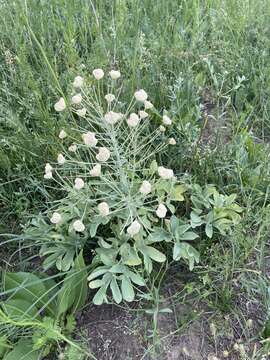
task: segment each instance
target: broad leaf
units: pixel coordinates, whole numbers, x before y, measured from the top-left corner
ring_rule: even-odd
[[[148,256],[155,261],[159,262],[163,262],[166,261],[166,256],[158,250],[153,247],[149,246],[145,246],[141,248],[142,249],[140,250]]]
[[[129,279],[125,276],[124,275],[122,279],[121,288],[124,301],[125,300],[129,302],[132,302],[134,300],[135,296],[134,290],[132,285]]]
[[[32,343],[28,340],[24,338],[23,338],[15,345],[14,349],[5,356],[3,360],[39,360],[40,358],[39,351],[34,351],[32,348]]]

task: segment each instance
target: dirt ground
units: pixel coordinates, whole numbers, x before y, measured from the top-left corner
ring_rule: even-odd
[[[85,342],[86,338],[89,349],[99,360],[221,360],[225,359],[234,360],[252,360],[252,354],[259,350],[261,344],[256,340],[252,340],[259,331],[262,315],[259,302],[257,304],[249,302],[239,293],[234,305],[239,313],[243,313],[248,320],[249,327],[236,316],[232,315],[221,314],[207,305],[204,301],[195,304],[189,301],[183,303],[168,300],[174,292],[179,291],[183,284],[174,284],[162,290],[162,301],[161,308],[170,308],[173,313],[163,313],[158,315],[158,328],[154,348],[152,333],[153,325],[151,316],[140,310],[143,304],[133,303],[127,306],[103,305],[98,307],[91,304],[79,315],[78,324]]]

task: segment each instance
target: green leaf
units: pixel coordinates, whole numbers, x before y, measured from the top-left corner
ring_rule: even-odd
[[[72,312],[74,312],[78,310],[85,304],[87,297],[88,290],[87,281],[87,275],[86,266],[83,257],[83,252],[82,250],[75,260],[74,265],[74,269],[77,273],[73,279],[73,283],[75,284],[75,300],[73,305]]]
[[[12,319],[17,321],[21,321],[25,319],[34,319],[40,318],[37,308],[31,303],[25,300],[21,299],[12,299],[5,301],[2,305],[2,306],[6,314]]]
[[[54,308],[52,304],[50,304],[49,297],[49,292],[44,283],[44,281],[37,276],[31,273],[24,272],[10,273],[8,272],[4,274],[4,281],[3,279],[4,287],[4,291],[9,293],[13,299],[21,299],[26,301],[32,304],[38,308],[45,307],[46,312],[54,313]]]
[[[129,279],[125,276],[123,276],[121,285],[121,289],[123,297],[123,299],[129,302],[132,302],[134,300],[135,296],[134,290],[132,285]]]
[[[204,222],[204,220],[194,211],[192,211],[190,215],[191,220],[191,224],[192,228],[198,227],[199,226],[203,224]]]
[[[106,293],[107,287],[104,285],[101,287],[100,288],[95,295],[93,299],[93,303],[96,305],[101,305],[106,299]]]
[[[113,297],[117,304],[119,304],[122,300],[122,295],[117,282],[115,278],[116,277],[113,277],[110,283],[110,287],[112,292]]]
[[[149,246],[143,246],[141,249],[141,251],[151,258],[153,260],[158,262],[162,262],[166,261],[166,256],[158,250],[153,247]]]
[[[63,285],[58,295],[58,316],[68,311],[69,309],[74,312],[83,306],[86,300],[88,287],[87,284],[87,273],[83,257],[82,250],[75,260],[74,264],[74,268],[68,272],[64,280]]]
[[[168,232],[162,228],[155,228],[155,231],[149,235],[147,239],[148,241],[148,243],[152,243],[164,241],[168,242],[171,241],[172,237],[172,235]]]
[[[129,252],[125,258],[122,260],[124,260],[124,264],[131,266],[136,266],[141,264],[142,262],[142,261],[138,255],[135,249],[130,247]]]
[[[95,289],[101,287],[104,283],[104,281],[100,280],[94,280],[90,282],[89,283],[89,288],[91,289]]]
[[[131,271],[128,271],[128,275],[132,282],[139,286],[145,286],[145,280],[140,275],[135,273]]]
[[[100,268],[96,268],[88,277],[87,280],[90,281],[102,275],[103,275],[109,271],[110,270],[106,267],[98,267]]]
[[[183,195],[183,194],[187,189],[185,185],[176,185],[173,190],[171,195],[171,199],[177,201],[179,201],[180,202],[185,200],[184,196]]]
[[[181,235],[180,239],[183,240],[193,240],[199,237],[199,235],[194,232],[190,231],[189,231],[185,232],[185,233]]]
[[[13,350],[6,355],[3,360],[39,360],[40,358],[39,351],[35,351],[32,349],[32,345],[31,341],[24,338],[22,338],[15,346]]]
[[[10,347],[9,343],[7,341],[7,337],[5,336],[0,336],[0,357],[1,359]]]

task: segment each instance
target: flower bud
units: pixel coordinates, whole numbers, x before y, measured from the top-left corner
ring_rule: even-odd
[[[140,223],[136,220],[134,221],[133,221],[131,225],[127,228],[127,233],[132,237],[139,233],[139,232],[141,228],[141,227]]]
[[[81,178],[77,178],[75,179],[74,188],[77,190],[79,190],[83,188],[85,184],[83,179]]]
[[[81,88],[83,85],[84,81],[83,77],[79,76],[76,76],[73,83],[73,87],[76,88]]]
[[[120,71],[116,70],[111,70],[109,73],[109,74],[111,78],[111,79],[115,80],[119,78],[121,75]]]
[[[105,147],[100,147],[99,150],[98,154],[96,155],[96,159],[101,162],[106,162],[110,157],[110,153],[109,149],[108,149]]]
[[[146,92],[142,89],[139,90],[134,93],[134,95],[137,101],[144,102],[146,101],[148,96]]]
[[[93,71],[93,75],[97,81],[98,80],[99,80],[103,78],[104,76],[104,71],[101,69],[94,69]]]
[[[156,211],[156,215],[160,218],[165,218],[167,211],[167,209],[165,205],[163,204],[159,204],[159,205]]]
[[[58,102],[55,103],[54,108],[57,112],[61,112],[61,111],[65,110],[66,106],[66,105],[65,101],[63,97],[61,97]]]
[[[54,224],[58,224],[62,219],[62,217],[60,213],[56,212],[55,211],[52,215],[51,219],[50,217],[50,222]]]
[[[83,232],[85,229],[85,225],[83,224],[81,220],[77,220],[73,223],[73,227],[75,231],[79,232]]]
[[[106,202],[101,202],[98,206],[98,210],[100,214],[100,215],[104,217],[108,215],[110,211],[109,206]]]

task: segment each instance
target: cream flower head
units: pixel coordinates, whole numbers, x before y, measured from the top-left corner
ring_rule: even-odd
[[[54,108],[57,112],[61,112],[61,111],[65,110],[66,106],[66,105],[65,101],[63,97],[61,97],[58,102],[55,103]]]
[[[68,149],[70,152],[76,152],[77,150],[77,145],[75,144],[73,144],[69,146]]]
[[[79,76],[76,76],[74,79],[73,83],[73,87],[76,88],[81,88],[83,85],[84,81],[83,77]]]
[[[93,75],[97,81],[98,80],[99,80],[103,78],[104,76],[104,71],[101,69],[94,69],[93,71]]]
[[[49,163],[46,163],[45,168],[45,173],[52,172],[53,168]]]
[[[159,167],[158,168],[158,173],[161,178],[166,179],[170,179],[174,177],[174,173],[172,169],[169,169],[162,166],[161,166]]]
[[[127,233],[132,237],[138,234],[141,228],[141,227],[140,223],[136,220],[134,221],[133,221],[131,225],[127,228]]]
[[[82,102],[82,95],[79,93],[77,94],[73,96],[72,96],[71,100],[72,104],[78,105],[79,104]]]
[[[134,93],[134,95],[137,101],[144,102],[146,101],[148,96],[146,92],[142,89],[139,90]]]
[[[135,113],[131,113],[128,119],[127,120],[127,124],[131,127],[135,127],[139,124],[140,120],[139,116]]]
[[[53,175],[51,171],[49,171],[44,174],[44,179],[52,179],[53,177]]]
[[[147,118],[149,115],[146,111],[142,110],[140,110],[139,113],[140,118],[143,119]]]
[[[160,218],[165,218],[167,211],[167,209],[165,205],[163,204],[159,204],[159,205],[156,211],[156,215]]]
[[[63,165],[64,164],[66,160],[64,156],[60,153],[57,158],[57,161],[59,165]]]
[[[113,111],[109,111],[106,115],[105,113],[104,119],[106,123],[107,122],[109,124],[113,125],[121,119],[123,115],[121,113],[117,113]]]
[[[74,230],[78,232],[83,232],[85,230],[85,226],[81,220],[76,220],[75,222],[74,220],[73,226]]]
[[[67,132],[66,134],[65,130],[61,130],[59,134],[59,138],[62,139],[66,138],[67,136]]]
[[[171,145],[176,145],[176,140],[173,138],[169,138],[168,142],[170,146]]]
[[[110,157],[110,152],[108,148],[104,147],[100,147],[99,150],[98,154],[96,155],[96,159],[101,162],[106,162]]]
[[[145,180],[142,183],[142,184],[139,190],[141,194],[146,195],[150,193],[152,188],[152,187],[149,181]]]
[[[105,95],[105,98],[108,103],[110,103],[114,101],[115,99],[115,95],[110,93],[109,93]]]
[[[106,202],[101,202],[98,206],[98,210],[100,214],[100,215],[104,217],[109,215],[110,211],[109,206]]]
[[[75,178],[74,187],[76,190],[79,190],[83,188],[85,184],[83,179],[78,177],[79,178]]]
[[[145,100],[144,103],[145,110],[148,110],[149,108],[149,110],[153,108],[155,106],[149,101]]]
[[[100,176],[101,174],[101,166],[100,164],[96,164],[89,172],[91,176],[96,177]]]
[[[165,132],[166,130],[166,128],[162,125],[161,124],[159,128],[160,132]]]
[[[81,116],[79,117],[84,117],[85,116],[87,111],[86,108],[82,108],[80,109],[79,109],[76,111],[77,115]]]
[[[88,131],[90,132],[88,132],[84,134],[82,134],[82,138],[85,145],[92,147],[95,147],[96,146],[98,141],[95,136],[95,133]]]
[[[111,70],[109,73],[109,74],[111,78],[111,79],[115,80],[119,78],[120,78],[121,74],[120,71],[116,70]]]
[[[53,224],[58,224],[62,219],[62,217],[60,213],[56,212],[55,211],[52,215],[51,219],[50,217],[50,222]]]
[[[171,125],[172,124],[172,120],[166,115],[163,115],[163,124],[167,126]]]

